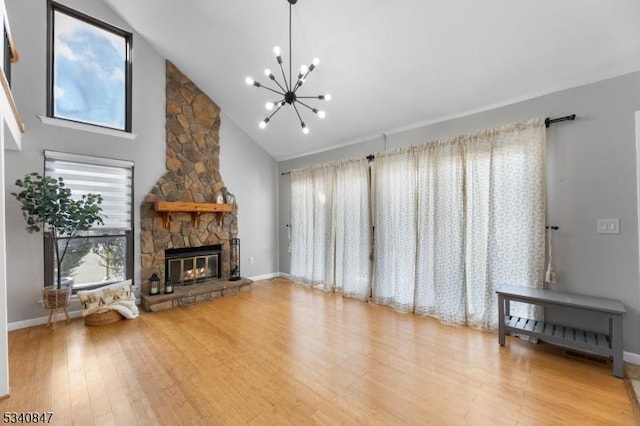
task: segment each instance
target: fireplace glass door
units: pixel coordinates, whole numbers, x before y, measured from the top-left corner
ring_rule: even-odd
[[[165,251],[165,275],[175,286],[188,285],[220,278],[220,258],[221,250],[215,246],[207,246],[203,247],[178,249],[170,249]]]

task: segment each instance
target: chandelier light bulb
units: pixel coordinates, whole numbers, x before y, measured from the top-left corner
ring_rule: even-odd
[[[305,135],[309,133],[309,128],[305,126],[303,126],[302,131]]]
[[[320,119],[324,119],[326,116],[326,112],[322,110],[319,110],[317,114]]]
[[[265,129],[267,124],[266,123],[265,121],[261,121],[259,124],[259,128],[261,129]]]
[[[269,70],[268,68],[264,70],[264,73],[266,77],[270,77],[272,73],[271,74],[270,68]]]
[[[274,54],[279,57],[281,54],[281,50],[279,46],[275,46],[273,50]]]
[[[325,96],[324,94],[324,100],[329,101],[331,101],[332,97],[330,94],[326,94]]]
[[[275,106],[273,102],[267,102],[265,105],[266,110],[269,111],[273,110],[273,109]]]
[[[251,77],[246,77],[245,82],[248,86],[253,85],[254,81]]]
[[[308,69],[308,67],[307,66],[303,64],[300,68],[300,69],[301,74],[303,74],[307,73]]]
[[[319,62],[320,62],[319,58],[315,57],[317,58],[314,58],[312,62],[314,66],[318,66]]]

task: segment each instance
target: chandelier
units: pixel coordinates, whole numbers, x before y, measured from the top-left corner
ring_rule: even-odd
[[[265,107],[269,114],[264,120],[259,123],[260,129],[265,129],[270,120],[287,104],[292,106],[299,120],[304,134],[308,134],[309,130],[302,118],[297,106],[302,106],[310,110],[321,119],[325,118],[326,114],[323,110],[319,110],[307,104],[308,101],[301,101],[308,99],[331,100],[331,95],[301,96],[297,93],[305,82],[310,73],[319,65],[319,58],[314,58],[310,65],[301,65],[295,84],[292,77],[291,20],[291,13],[292,7],[299,0],[287,0],[290,5],[289,10],[289,78],[287,79],[282,60],[280,47],[274,47],[274,53],[282,74],[283,84],[281,84],[273,73],[269,69],[265,69],[264,73],[278,88],[269,87],[249,77],[245,79],[246,84],[265,89],[278,95],[276,100],[267,102]]]

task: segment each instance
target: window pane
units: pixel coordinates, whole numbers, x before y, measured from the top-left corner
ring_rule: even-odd
[[[61,118],[125,130],[126,102],[126,57],[127,47],[125,38],[58,11],[54,11],[53,105],[53,117]]]
[[[86,238],[61,239],[58,244],[61,255],[68,240],[69,244],[62,263],[62,284],[72,284],[75,289],[98,285],[103,285],[114,282],[124,281],[126,276],[127,252],[127,236],[106,236]]]

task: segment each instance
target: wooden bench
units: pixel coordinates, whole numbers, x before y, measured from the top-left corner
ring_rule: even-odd
[[[528,335],[550,343],[586,351],[613,358],[613,374],[621,379],[624,375],[623,368],[622,316],[626,311],[622,303],[617,300],[556,291],[508,285],[504,285],[497,289],[499,312],[499,345],[504,346],[506,341],[505,337],[506,333]],[[593,332],[510,315],[510,301],[533,304],[545,307],[559,306],[572,308],[608,319],[608,334]]]

